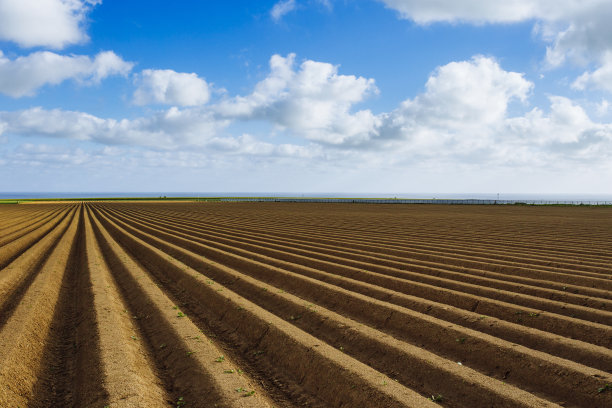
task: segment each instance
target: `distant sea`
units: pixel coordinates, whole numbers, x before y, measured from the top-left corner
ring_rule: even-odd
[[[528,193],[524,194],[518,193],[499,194],[495,193],[367,193],[337,192],[333,193],[325,192],[306,192],[302,193],[290,192],[0,192],[0,199],[29,199],[52,198],[116,198],[132,197],[136,198],[163,197],[171,198],[176,197],[296,197],[343,198],[347,197],[354,198],[395,198],[418,199],[463,199],[538,200],[561,201],[612,201],[612,194],[538,194]]]

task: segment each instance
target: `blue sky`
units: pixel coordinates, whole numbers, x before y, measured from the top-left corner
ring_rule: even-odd
[[[0,191],[242,191],[402,193],[611,193],[612,165],[612,2],[600,0],[519,0],[504,2],[481,0],[366,0],[198,1],[0,0]]]

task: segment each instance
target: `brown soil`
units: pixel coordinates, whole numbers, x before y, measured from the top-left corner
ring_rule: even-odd
[[[604,207],[552,207],[258,203],[98,202],[0,206],[0,407],[436,407],[612,407],[612,209]]]

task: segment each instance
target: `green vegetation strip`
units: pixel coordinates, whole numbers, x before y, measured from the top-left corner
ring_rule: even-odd
[[[340,203],[358,203],[377,204],[379,200],[383,203],[416,204],[439,204],[462,205],[503,205],[526,206],[552,206],[569,207],[578,206],[601,207],[612,207],[608,201],[574,202],[553,201],[531,202],[525,202],[506,200],[454,199],[425,199],[369,198],[331,197],[234,197],[230,196],[212,197],[170,197],[163,196],[159,197],[105,197],[73,198],[39,198],[17,199],[0,199],[0,204],[15,204],[45,202],[73,202],[78,201],[83,202],[106,201],[146,201],[169,202],[217,202],[221,201],[252,202],[269,202]]]

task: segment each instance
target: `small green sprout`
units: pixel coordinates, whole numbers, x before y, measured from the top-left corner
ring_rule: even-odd
[[[598,393],[602,393],[608,391],[608,390],[612,390],[612,384],[606,384],[602,387],[597,389]]]
[[[444,398],[443,397],[441,394],[436,394],[438,395],[432,395],[429,399],[434,402],[442,402]]]
[[[223,355],[219,356],[219,357],[215,359],[215,362],[221,363],[222,362],[225,360],[225,357]]]
[[[241,388],[236,388],[235,391],[239,393],[244,393],[243,397],[249,397],[255,394],[255,390],[249,391],[247,389],[240,387]]]

